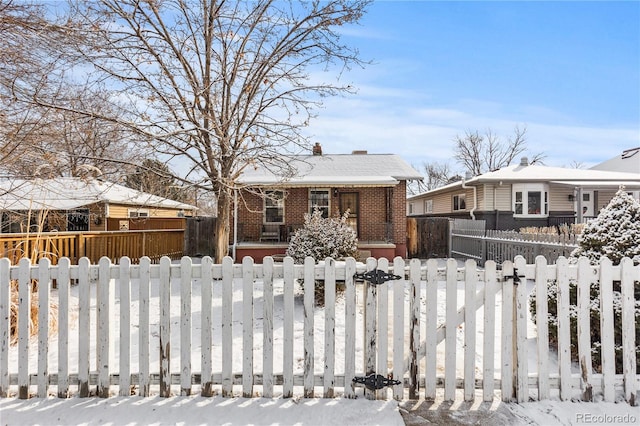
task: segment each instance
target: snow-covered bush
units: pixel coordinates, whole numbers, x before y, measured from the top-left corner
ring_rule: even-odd
[[[598,217],[588,222],[578,240],[579,247],[572,252],[570,262],[577,262],[578,257],[587,257],[592,265],[598,265],[602,257],[607,257],[616,265],[625,257],[632,258],[637,265],[640,261],[640,203],[627,194],[624,190],[619,190],[610,202],[600,213]],[[600,304],[600,285],[596,278],[590,285],[590,317],[592,361],[595,370],[600,372],[601,362]],[[621,324],[622,320],[621,287],[620,281],[613,281],[614,336],[616,357],[616,369],[620,374],[622,363],[622,339]],[[550,280],[548,287],[548,319],[550,343],[557,348],[557,310],[558,288],[556,280]],[[577,284],[575,280],[569,282],[571,342],[573,356],[577,356]],[[637,372],[640,373],[640,282],[636,281],[634,285],[635,307]],[[528,302],[534,321],[536,320],[535,289]]]
[[[332,218],[323,218],[321,210],[315,209],[312,214],[305,214],[304,222],[304,226],[296,231],[292,237],[286,252],[287,255],[292,257],[296,263],[303,263],[306,256],[311,256],[317,261],[323,260],[328,257],[336,259],[347,257],[357,257],[357,245],[358,241],[355,232],[346,222],[349,212],[347,211],[342,217]]]
[[[304,226],[296,231],[290,241],[286,254],[292,257],[296,263],[303,263],[306,256],[311,256],[317,261],[323,260],[328,257],[336,259],[351,257],[357,258],[357,247],[358,241],[355,231],[345,222],[349,214],[348,210],[342,217],[332,218],[323,218],[321,210],[315,209],[312,214],[305,214]],[[316,280],[314,288],[314,298],[318,306],[324,306],[324,281]],[[336,288],[337,292],[343,287],[338,282]]]

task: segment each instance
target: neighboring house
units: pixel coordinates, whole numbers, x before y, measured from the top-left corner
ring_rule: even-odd
[[[486,220],[486,229],[508,230],[531,226],[553,226],[565,223],[583,222],[587,218],[596,216],[601,208],[607,205],[617,190],[622,186],[637,198],[640,194],[640,174],[595,170],[571,169],[528,164],[527,158],[523,158],[520,164],[507,167],[457,182],[408,198],[407,209],[409,216],[441,217],[476,219]]]
[[[184,228],[184,216],[194,216],[197,207],[132,189],[113,183],[92,179],[67,178],[29,180],[11,179],[0,181],[0,198],[1,224],[1,233],[36,231],[103,231],[137,229],[151,229]]]
[[[245,171],[239,180],[245,188],[238,194],[237,215],[232,223],[231,242],[234,249],[235,259],[240,260],[245,256],[251,256],[258,260],[267,255],[284,254],[291,236],[304,222],[304,215],[317,208],[323,211],[323,215],[334,217],[349,211],[348,223],[356,231],[359,242],[359,249],[376,257],[406,256],[406,180],[419,180],[423,177],[396,154],[369,154],[365,151],[355,151],[351,154],[323,155],[320,145],[316,144],[313,154],[293,157],[289,162],[297,172],[295,176],[285,179],[265,169],[259,168]]]
[[[612,171],[634,173],[640,174],[640,147],[625,150],[619,155],[596,165],[590,169],[594,170]]]

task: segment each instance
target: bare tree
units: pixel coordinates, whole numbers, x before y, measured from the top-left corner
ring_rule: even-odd
[[[111,108],[102,91],[92,91],[90,86],[80,84],[64,76],[64,67],[72,65],[73,56],[64,48],[74,44],[78,32],[70,31],[73,27],[72,21],[64,20],[60,22],[50,19],[44,6],[36,3],[0,0],[0,68],[0,169],[3,173],[26,178],[36,176],[81,176],[90,171],[116,181],[124,177],[128,168],[133,169],[128,163],[138,163],[139,153],[127,128],[108,121],[74,112],[79,109],[91,109],[106,114],[116,114],[119,110]],[[32,100],[33,95],[45,91],[62,109],[53,109],[42,107]]]
[[[526,151],[526,127],[521,128],[516,126],[514,130],[514,135],[505,141],[499,137],[489,129],[483,135],[476,131],[467,131],[464,136],[457,135],[454,140],[455,146],[455,153],[454,157],[458,162],[464,166],[465,170],[475,176],[487,172],[496,170],[510,165],[518,156]],[[540,161],[544,158],[544,154],[535,154],[528,160],[532,164]]]
[[[70,31],[76,32],[78,58],[69,58],[90,64],[91,72],[86,75],[96,88],[111,89],[118,94],[111,99],[119,107],[120,115],[114,116],[90,108],[72,109],[78,113],[118,123],[150,140],[158,154],[188,162],[190,171],[181,178],[192,180],[197,186],[213,191],[217,197],[216,256],[219,262],[228,251],[230,216],[234,190],[238,188],[238,179],[244,168],[263,164],[285,176],[289,162],[280,160],[283,154],[294,154],[310,148],[310,142],[301,134],[301,128],[307,125],[325,96],[352,92],[352,87],[323,72],[337,65],[341,72],[353,65],[363,65],[356,50],[342,44],[338,28],[345,24],[358,22],[370,0],[337,0],[304,2],[263,0],[247,2],[205,0],[181,1],[96,0],[91,2],[79,1],[70,7]],[[53,108],[71,109],[66,105],[61,105],[44,90],[35,92],[37,103]]]

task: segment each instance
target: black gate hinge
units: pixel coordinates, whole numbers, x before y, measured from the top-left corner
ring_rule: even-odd
[[[402,382],[398,380],[389,379],[379,374],[372,374],[366,377],[362,376],[353,377],[352,381],[353,383],[360,384],[364,384],[367,389],[374,390],[379,390],[385,387],[396,385],[400,385]]]
[[[404,278],[400,276],[388,273],[378,269],[374,269],[364,273],[358,273],[354,274],[354,279],[357,279],[369,281],[372,284],[378,285],[391,280],[399,280]]]

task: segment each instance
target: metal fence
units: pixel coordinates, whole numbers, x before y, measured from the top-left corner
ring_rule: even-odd
[[[528,234],[512,231],[485,230],[485,220],[455,219],[451,226],[451,239],[449,257],[471,259],[483,264],[489,259],[500,263],[506,260],[512,259],[519,255],[523,256],[528,263],[533,263],[538,255],[542,255],[552,264],[561,256],[569,256],[578,247],[575,235]]]

